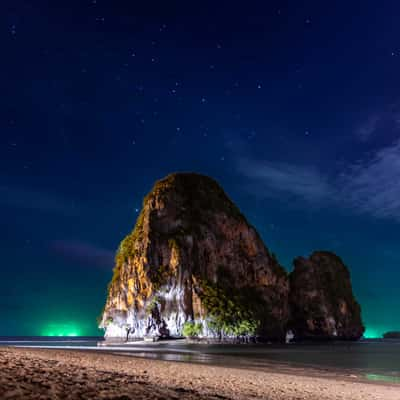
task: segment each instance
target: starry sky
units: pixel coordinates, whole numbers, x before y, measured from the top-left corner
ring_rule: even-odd
[[[355,292],[362,306],[368,336],[374,336],[390,329],[400,329],[399,269],[400,187],[400,26],[398,22],[400,7],[397,1],[347,1],[153,2],[136,2],[125,0],[78,0],[74,1],[2,0],[0,18],[1,67],[0,148],[0,218],[1,224],[0,335],[99,334],[95,323],[103,305],[118,242],[132,229],[144,196],[156,180],[174,171],[194,171],[207,174],[218,180],[256,228],[283,265],[291,271],[293,258],[320,249],[333,250],[350,266]]]

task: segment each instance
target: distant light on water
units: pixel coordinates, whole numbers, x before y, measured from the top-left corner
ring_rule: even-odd
[[[42,331],[40,336],[61,337],[73,337],[80,336],[80,331],[78,327],[74,324],[72,323],[51,323],[47,325],[46,325]]]
[[[382,338],[383,333],[387,332],[383,329],[371,328],[367,328],[364,334],[364,337],[368,339],[373,339]]]

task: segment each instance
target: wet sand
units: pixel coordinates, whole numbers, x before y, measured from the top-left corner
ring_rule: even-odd
[[[332,399],[377,400],[400,400],[400,385],[378,384],[347,379],[311,375],[307,377],[307,370],[285,372],[279,371],[252,371],[233,368],[141,359],[129,356],[110,354],[105,352],[45,349],[0,348],[0,399],[138,399],[231,399],[314,400]]]

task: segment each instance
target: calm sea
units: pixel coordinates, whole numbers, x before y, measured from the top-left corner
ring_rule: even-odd
[[[103,338],[93,337],[70,337],[66,338],[54,337],[0,337],[0,346],[46,347],[68,349],[81,349],[97,351],[107,351],[127,355],[154,359],[197,363],[238,367],[248,369],[281,369],[305,368],[329,374],[339,373],[351,376],[352,374],[372,380],[400,383],[400,340],[365,340],[353,343],[315,343],[280,345],[220,345],[188,344],[184,341],[174,341],[151,343],[135,343],[109,347],[97,347],[98,342]]]

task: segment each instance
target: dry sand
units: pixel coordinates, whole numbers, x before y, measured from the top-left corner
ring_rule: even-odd
[[[222,399],[321,400],[325,399],[386,400],[400,400],[400,385],[388,385],[350,381],[344,378],[334,379],[326,377],[304,376],[304,369],[302,374],[243,370],[230,368],[141,359],[128,356],[108,354],[103,352],[94,352],[70,350],[7,348],[0,348],[0,399],[137,399]]]

